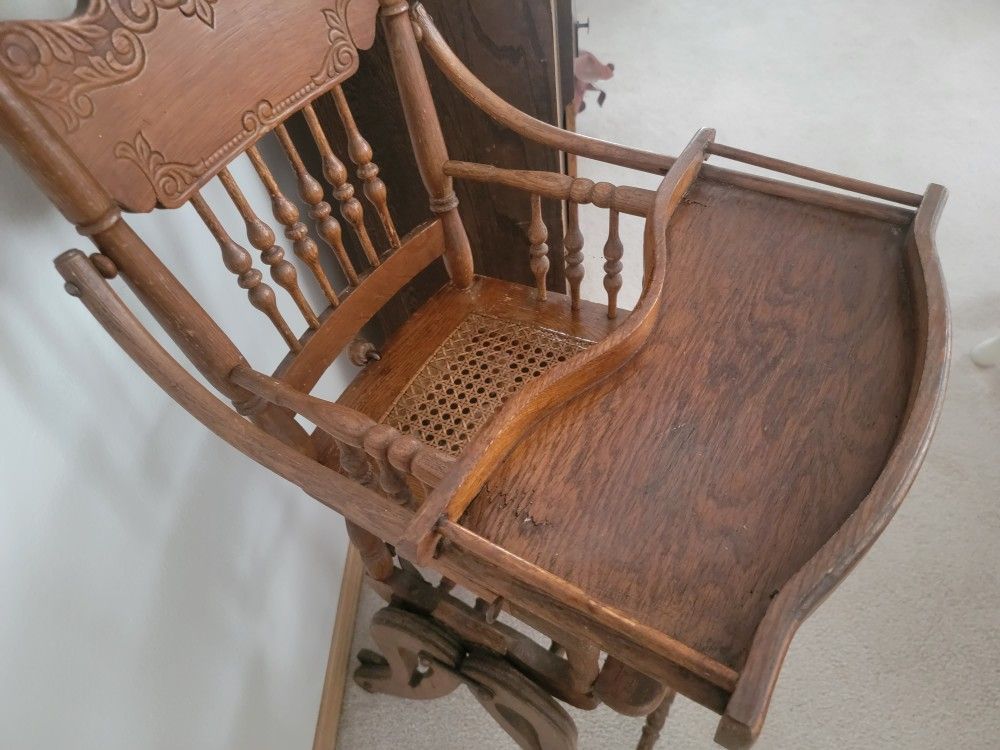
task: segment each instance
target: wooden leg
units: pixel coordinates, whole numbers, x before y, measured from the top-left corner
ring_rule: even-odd
[[[351,545],[348,551],[337,609],[313,746],[313,750],[335,750],[350,659],[350,652],[364,570],[361,559],[356,549]]]
[[[609,655],[594,685],[595,692],[605,704],[617,712],[629,716],[647,716],[659,706],[670,691],[668,687],[630,667],[614,657]]]
[[[384,581],[391,575],[394,569],[393,559],[385,543],[374,535],[347,520],[346,525],[349,537],[353,545],[357,550],[369,576],[376,581]]]
[[[653,750],[662,730],[669,713],[671,706],[676,694],[674,691],[670,691],[656,709],[648,715],[642,733],[641,737],[637,746],[637,750]]]

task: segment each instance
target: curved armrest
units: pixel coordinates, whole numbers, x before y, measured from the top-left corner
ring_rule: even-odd
[[[411,475],[430,487],[436,487],[456,459],[390,427],[376,422],[358,411],[305,394],[276,379],[245,366],[237,366],[230,375],[230,380],[271,404],[294,411],[312,422],[330,435],[340,444],[363,450],[385,469],[392,468],[407,475]]]
[[[412,514],[383,496],[349,479],[289,446],[245,419],[212,394],[169,354],[143,326],[81,251],[71,250],[59,256],[54,263],[67,283],[67,291],[79,298],[102,326],[132,359],[169,395],[210,430],[250,458],[301,488],[309,495],[391,544],[398,543]]]

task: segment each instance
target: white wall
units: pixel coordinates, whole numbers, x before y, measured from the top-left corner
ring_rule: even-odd
[[[55,747],[101,750],[148,748],[304,748],[310,746],[346,547],[342,519],[228,447],[168,398],[130,362],[76,300],[65,294],[51,259],[69,247],[93,250],[50,205],[8,154],[0,152],[0,416],[0,747],[8,749]],[[135,226],[219,321],[257,368],[269,371],[281,356],[282,343],[265,318],[250,307],[197,216],[188,208],[170,214],[137,217]],[[73,0],[0,0],[0,17],[59,17],[71,11]],[[220,188],[205,191],[235,237],[246,246],[241,224]],[[340,362],[320,390],[331,397],[346,380]],[[247,162],[233,170],[245,187],[259,184]],[[269,204],[259,189],[251,197],[262,216],[270,217]],[[286,319],[302,327],[294,305],[282,297]]]

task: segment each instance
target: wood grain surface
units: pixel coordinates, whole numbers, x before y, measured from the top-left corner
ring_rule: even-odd
[[[284,118],[358,69],[358,48],[369,48],[374,38],[378,0],[301,0],[295,3],[263,3],[246,0],[222,3],[151,0],[84,0],[73,19],[60,21],[15,21],[0,24],[0,67],[121,206],[133,211],[149,211],[157,205],[180,206],[218,170]]]
[[[668,231],[670,261],[664,308],[646,347],[616,375],[538,426],[493,475],[462,521],[468,529],[562,577],[594,596],[739,671],[758,622],[787,579],[811,557],[859,505],[879,475],[900,425],[909,395],[916,342],[903,261],[904,235],[898,228],[875,220],[808,206],[702,179],[683,201]]]

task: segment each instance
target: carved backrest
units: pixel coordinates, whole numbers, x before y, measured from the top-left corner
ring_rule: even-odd
[[[277,375],[306,392],[366,322],[415,274],[442,254],[456,283],[466,287],[472,280],[471,257],[449,178],[442,169],[447,158],[405,2],[386,0],[86,0],[69,20],[0,22],[0,137],[60,209],[100,250],[91,260],[106,278],[121,274],[194,364],[226,396],[247,409],[247,392],[232,383],[228,374],[244,360],[235,346],[119,214],[192,204],[220,251],[222,262],[287,344],[289,352]],[[398,235],[371,147],[358,129],[341,83],[359,68],[359,52],[373,44],[380,8],[397,68],[399,87],[432,210],[441,217],[403,241]],[[270,217],[255,209],[227,164],[245,152],[271,201]],[[311,174],[284,122],[296,112],[303,115],[321,160],[321,174]],[[238,232],[225,226],[200,189],[217,178],[245,224]],[[347,153],[336,153],[313,108],[313,99],[330,96],[344,132]],[[286,190],[257,142],[272,130],[294,188]],[[303,292],[300,273],[315,278],[323,304],[314,306]],[[365,210],[376,213],[383,231],[371,237],[365,223]],[[285,234],[300,263],[292,264],[276,237]],[[341,273],[329,275],[321,260],[327,252]],[[344,244],[350,232],[361,252],[351,256]],[[295,305],[278,308],[281,288]],[[261,268],[269,268],[273,286],[265,280]],[[350,161],[360,190],[354,188]]]
[[[0,66],[12,84],[19,89],[122,209],[140,212],[181,205],[221,167],[285,117],[357,71],[359,50],[372,46],[378,0],[297,0],[293,2],[261,2],[257,0],[88,0],[71,19],[59,21],[20,21],[0,24]]]

